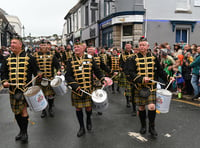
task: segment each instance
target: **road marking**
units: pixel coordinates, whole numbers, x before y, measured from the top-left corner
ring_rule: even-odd
[[[128,132],[128,134],[129,136],[137,139],[142,142],[147,142],[148,140],[144,137],[140,135],[142,134],[133,132]]]
[[[188,104],[195,106],[200,107],[200,104],[195,103],[188,101],[183,100],[171,99],[174,101],[180,102]]]

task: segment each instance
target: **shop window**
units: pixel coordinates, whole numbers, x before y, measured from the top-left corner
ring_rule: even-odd
[[[133,34],[133,30],[132,32],[133,26],[131,25],[126,25],[124,26],[123,27],[123,36],[132,36]]]
[[[182,41],[185,43],[188,43],[188,39],[189,31],[188,30],[190,29],[183,29],[179,28],[179,30],[177,27],[176,32],[176,43],[178,43]]]

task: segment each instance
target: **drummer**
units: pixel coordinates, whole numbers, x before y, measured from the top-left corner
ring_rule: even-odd
[[[48,110],[50,117],[54,117],[54,113],[53,109],[54,99],[55,94],[51,86],[50,87],[50,82],[54,77],[54,69],[56,69],[57,76],[61,74],[60,70],[60,66],[59,62],[55,56],[54,51],[50,51],[47,45],[48,41],[44,40],[41,40],[40,45],[40,51],[35,53],[34,55],[36,59],[38,65],[40,69],[43,73],[43,76],[36,80],[36,84],[40,86],[41,87],[46,99],[48,100],[49,108]],[[41,118],[43,118],[47,116],[46,109],[44,109],[41,114]]]
[[[115,75],[119,74],[117,72],[113,73],[111,71],[104,62],[102,58],[96,54],[95,53],[95,47],[93,46],[89,46],[87,49],[87,53],[93,57],[99,69],[101,69],[102,73],[103,73],[107,72],[105,73],[112,75],[110,74],[115,74]],[[99,81],[95,75],[93,75],[94,81],[94,89],[97,89],[101,87],[101,83],[100,82],[100,86],[98,82],[99,82]],[[102,112],[98,112],[98,115],[102,115]]]
[[[80,128],[77,134],[78,137],[84,136],[85,132],[85,128],[83,118],[83,113],[82,108],[85,108],[86,114],[87,115],[86,122],[86,126],[88,131],[92,131],[91,113],[92,115],[92,101],[90,96],[82,92],[81,89],[90,93],[92,92],[93,82],[93,72],[97,78],[105,85],[106,85],[103,75],[101,71],[98,67],[95,61],[92,57],[93,56],[86,54],[88,53],[84,53],[84,49],[82,45],[80,43],[76,43],[74,46],[74,53],[72,57],[72,58],[67,61],[65,78],[67,82],[72,88],[72,92],[71,96],[72,102],[72,106],[75,106],[76,110],[76,115],[79,122]]]
[[[131,82],[133,82],[135,86],[134,93],[134,98],[135,102],[139,107],[139,117],[141,122],[141,126],[140,133],[145,135],[146,131],[146,112],[145,107],[147,104],[148,108],[149,130],[149,131],[152,136],[157,136],[157,133],[155,129],[155,124],[156,110],[155,106],[156,102],[156,84],[150,81],[151,80],[158,80],[158,77],[162,78],[166,83],[168,78],[169,77],[162,68],[157,58],[151,53],[147,51],[149,47],[149,44],[145,37],[141,37],[139,41],[139,53],[136,54],[130,58],[128,58],[126,63],[125,64],[125,74],[127,75],[127,79]],[[143,97],[138,93],[145,87],[149,89],[150,90],[150,94],[148,96],[144,97],[143,95]],[[169,78],[172,79],[174,78]]]
[[[134,97],[132,96],[131,83],[128,81],[127,80],[124,72],[124,68],[126,60],[134,55],[132,48],[132,44],[129,42],[128,41],[125,45],[125,49],[124,54],[123,52],[120,56],[120,60],[119,60],[121,71],[122,71],[121,74],[119,82],[119,86],[125,88],[125,92],[124,94],[126,98],[127,104],[126,102],[126,107],[129,108],[130,106],[130,100],[132,103],[132,107],[133,109],[132,116],[136,116],[136,107],[134,101]]]
[[[15,137],[15,140],[20,140],[23,142],[27,142],[28,140],[27,127],[28,129],[28,118],[29,118],[27,110],[27,103],[23,94],[25,90],[24,86],[29,82],[30,82],[32,78],[32,73],[35,77],[39,73],[39,69],[35,60],[31,55],[27,54],[23,48],[23,44],[21,39],[18,37],[14,37],[11,41],[11,48],[12,54],[7,57],[4,61],[2,67],[2,72],[3,70],[2,77],[2,81],[3,85],[5,88],[9,88],[10,100],[11,107],[14,114],[15,114],[15,118],[20,129],[20,130],[19,134]]]

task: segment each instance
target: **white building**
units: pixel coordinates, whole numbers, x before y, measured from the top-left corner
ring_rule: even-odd
[[[22,25],[18,17],[16,16],[9,15],[5,15],[5,17],[6,17],[8,21],[14,29],[16,33],[20,36],[22,36]]]

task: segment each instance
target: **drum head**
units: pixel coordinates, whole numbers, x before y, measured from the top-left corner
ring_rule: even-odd
[[[56,78],[52,80],[50,84],[52,87],[56,87],[60,85],[62,83],[62,79],[58,77],[56,77]]]
[[[41,81],[41,85],[44,86],[48,86],[48,80],[44,80],[44,79]]]
[[[107,95],[106,91],[105,91],[101,89],[99,89],[95,90],[92,94],[92,100],[97,103],[101,103],[105,101],[107,99]]]

